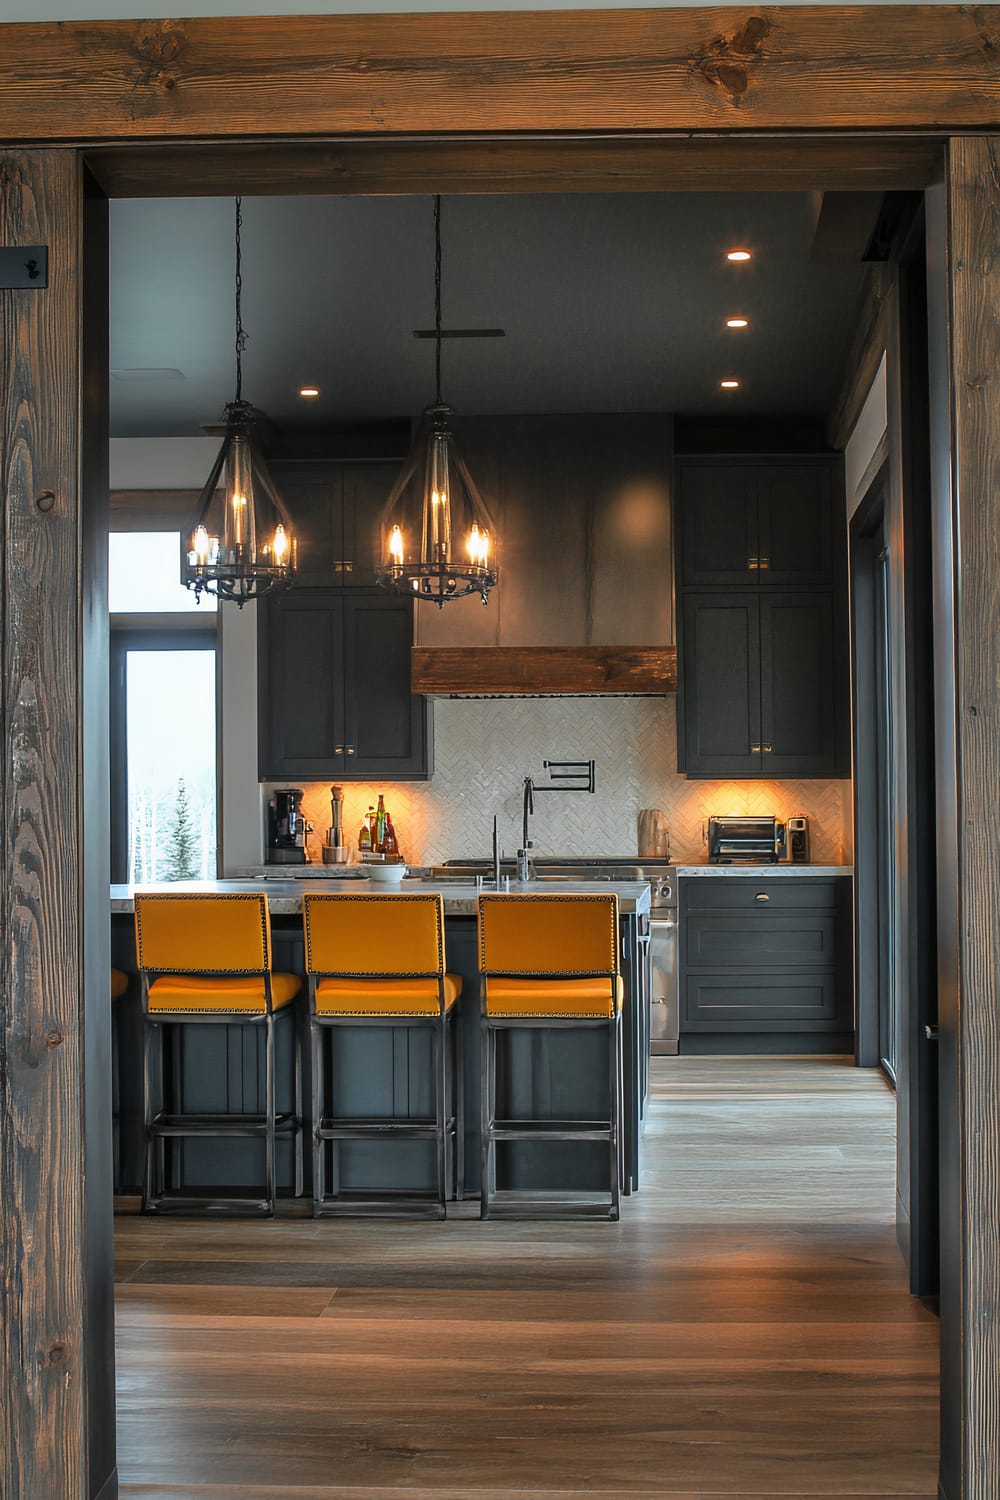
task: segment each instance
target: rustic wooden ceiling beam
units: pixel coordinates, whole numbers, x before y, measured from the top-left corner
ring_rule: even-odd
[[[638,137],[525,140],[517,137],[414,140],[380,139],[321,142],[170,144],[151,152],[147,147],[110,145],[88,153],[88,162],[105,191],[112,197],[226,196],[237,190],[247,195],[287,195],[292,192],[321,195],[714,191],[780,191],[871,192],[922,189],[931,182],[941,157],[941,144],[932,137],[835,138],[789,137],[693,138],[687,136],[655,139]]]
[[[821,122],[825,130],[984,129],[1000,124],[1000,8],[993,6],[832,6],[759,8],[202,18],[179,20],[43,22],[5,25],[0,53],[0,140],[40,142],[214,138],[426,132],[466,132],[626,130],[734,131],[785,130]]]

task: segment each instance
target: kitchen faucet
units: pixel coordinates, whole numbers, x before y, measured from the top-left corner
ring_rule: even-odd
[[[522,845],[517,851],[517,880],[528,881],[531,877],[529,851],[533,846],[529,836],[529,817],[534,811],[534,785],[532,777],[529,775],[524,777],[522,807]]]

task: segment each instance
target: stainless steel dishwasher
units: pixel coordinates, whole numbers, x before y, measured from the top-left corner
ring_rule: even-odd
[[[677,883],[676,870],[671,869],[662,871],[651,884],[650,939],[650,1050],[652,1055],[677,1055],[679,1048],[679,996]]]

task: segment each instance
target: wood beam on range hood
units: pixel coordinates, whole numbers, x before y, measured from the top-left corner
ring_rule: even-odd
[[[413,647],[411,657],[412,689],[415,693],[437,695],[509,694],[513,695],[604,694],[666,694],[676,692],[676,648],[612,647]]]

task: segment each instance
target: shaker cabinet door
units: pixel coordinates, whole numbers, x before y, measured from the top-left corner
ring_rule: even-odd
[[[760,601],[761,725],[764,772],[773,777],[799,777],[835,775],[838,768],[838,749],[845,736],[837,720],[837,663],[835,659],[833,599],[830,593],[793,594],[761,592]]]
[[[260,779],[296,779],[325,776],[342,764],[343,710],[340,688],[342,649],[341,602],[333,590],[307,589],[270,596],[258,604],[258,769]]]
[[[394,780],[426,778],[430,774],[426,699],[410,692],[414,604],[409,599],[388,593],[356,590],[344,595],[343,674],[346,773],[353,778],[376,776]]]
[[[680,578],[684,587],[705,588],[714,586],[735,587],[756,583],[758,554],[753,469],[731,462],[678,464],[678,521]]]
[[[785,587],[827,586],[834,582],[834,557],[832,523],[832,470],[829,464],[804,464],[784,463],[780,465],[762,465],[756,472],[757,513],[758,579],[760,586]]]
[[[687,593],[683,598],[680,680],[683,764],[678,768],[693,776],[755,776],[761,773],[760,668],[758,597],[750,591],[725,595]]]

